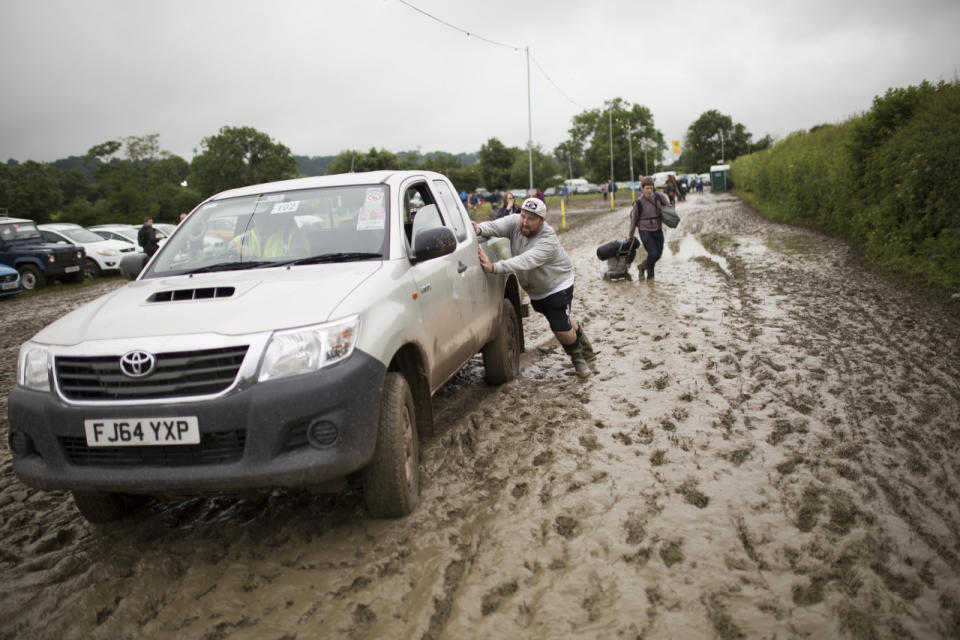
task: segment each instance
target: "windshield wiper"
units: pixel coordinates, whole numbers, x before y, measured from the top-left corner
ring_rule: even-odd
[[[268,265],[275,265],[276,263],[269,261],[248,261],[244,262],[230,262],[218,263],[183,272],[186,274],[192,274],[221,271],[246,270]]]
[[[328,253],[292,260],[282,262],[272,263],[272,266],[302,265],[360,260],[383,257],[380,253],[360,252],[338,252],[336,253]]]

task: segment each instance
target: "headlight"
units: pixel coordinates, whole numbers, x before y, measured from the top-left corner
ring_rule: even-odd
[[[22,386],[39,391],[49,391],[49,350],[44,346],[28,342],[22,345],[19,352],[17,370],[17,383]]]
[[[260,369],[259,380],[263,381],[311,372],[344,359],[350,356],[356,343],[359,327],[359,316],[352,316],[345,319],[323,324],[275,332],[268,342]]]
[[[49,264],[53,264],[56,259],[55,254],[51,253],[47,255],[47,260]]]
[[[100,249],[96,250],[97,255],[106,256],[115,256],[119,255],[117,251],[113,250],[105,249]]]

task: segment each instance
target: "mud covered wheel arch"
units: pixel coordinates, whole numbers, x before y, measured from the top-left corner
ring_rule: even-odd
[[[82,283],[86,276],[85,268],[82,266],[80,270],[74,273],[68,274],[60,277],[60,280],[66,283],[71,283],[75,284]]]
[[[514,305],[505,298],[502,302],[500,326],[496,336],[482,348],[482,354],[487,382],[496,385],[508,382],[516,378],[519,374],[519,359],[521,348],[520,326],[519,319]]]
[[[371,515],[380,518],[402,517],[410,514],[416,507],[419,497],[419,457],[414,402],[408,383],[401,373],[391,371],[386,374],[382,394],[378,421],[376,450],[372,461],[362,472],[361,477],[365,504]]]
[[[43,288],[46,284],[46,278],[35,265],[28,264],[24,264],[18,267],[21,277],[22,288],[26,290],[31,290]]]
[[[111,522],[121,519],[137,508],[144,501],[143,497],[115,493],[85,492],[72,491],[72,495],[75,505],[80,514],[88,521],[95,524],[99,524]]]

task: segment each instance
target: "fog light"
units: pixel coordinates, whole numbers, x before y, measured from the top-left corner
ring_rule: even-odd
[[[339,435],[339,431],[336,425],[326,420],[316,420],[310,424],[307,430],[307,438],[309,443],[316,448],[322,448],[332,446],[338,439]]]
[[[8,438],[8,444],[14,458],[21,458],[30,455],[33,451],[32,443],[29,437],[24,433],[20,431],[10,431]]]

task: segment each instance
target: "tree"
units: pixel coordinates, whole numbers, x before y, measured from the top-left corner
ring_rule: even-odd
[[[396,170],[402,168],[401,163],[397,155],[385,149],[378,150],[373,147],[365,154],[358,151],[350,150],[341,151],[330,163],[327,168],[327,175],[333,174],[381,170],[390,169]]]
[[[205,197],[222,190],[260,183],[291,178],[298,176],[296,162],[289,148],[278,142],[274,142],[268,135],[250,127],[235,127],[223,126],[218,134],[204,138],[201,143],[202,150],[190,164],[192,178],[189,182]]]
[[[604,108],[585,111],[573,117],[573,125],[569,131],[570,139],[563,148],[575,158],[582,157],[583,169],[588,179],[593,182],[603,182],[611,178],[611,146],[612,146],[614,180],[622,180],[628,177],[632,144],[635,174],[643,171],[643,140],[649,141],[651,152],[658,158],[666,148],[662,133],[654,127],[652,112],[645,106],[629,103],[618,97],[605,102]]]
[[[53,213],[62,204],[63,196],[55,175],[56,171],[48,165],[32,161],[26,161],[21,164],[0,166],[0,207],[5,207],[11,216],[28,218],[38,223],[49,222]]]
[[[571,139],[558,145],[554,150],[554,157],[562,168],[562,173],[568,178],[579,178],[584,175],[583,154],[583,149],[577,146]]]
[[[481,147],[478,156],[480,166],[479,170],[482,180],[483,186],[488,189],[497,189],[502,190],[510,187],[511,179],[511,169],[520,150],[516,148],[509,148],[496,138],[490,138]]]
[[[558,177],[562,178],[561,168],[551,157],[543,153],[539,146],[535,146],[532,153],[533,167],[533,186],[540,188],[553,185]],[[510,171],[510,185],[517,187],[527,187],[530,179],[530,159],[527,153],[521,152],[516,155]]]
[[[737,157],[752,152],[751,135],[742,124],[733,122],[732,118],[715,110],[708,110],[689,126],[685,137],[683,152],[677,164],[697,173],[707,172],[711,166],[723,162],[728,163]]]

